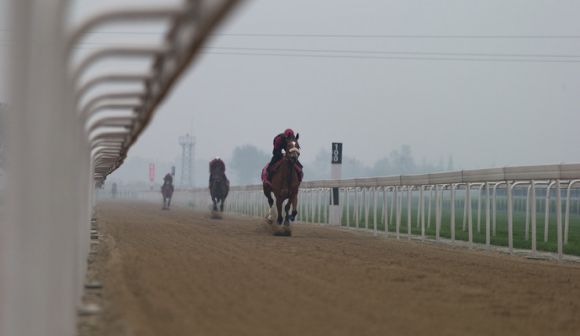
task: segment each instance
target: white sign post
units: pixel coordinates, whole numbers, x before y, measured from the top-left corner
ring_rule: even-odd
[[[342,205],[340,204],[339,193],[339,188],[332,188],[331,190],[329,210],[329,223],[335,225],[341,225],[342,213]],[[332,143],[331,162],[331,180],[341,180],[342,160],[342,143],[337,143]]]

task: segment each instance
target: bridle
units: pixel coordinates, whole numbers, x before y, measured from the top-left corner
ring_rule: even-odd
[[[292,140],[287,143],[286,154],[287,157],[293,160],[297,160],[300,155],[300,149],[297,141],[296,140]]]

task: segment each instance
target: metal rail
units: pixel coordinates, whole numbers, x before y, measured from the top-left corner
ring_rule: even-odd
[[[11,107],[8,111],[7,122],[14,126],[7,129],[7,186],[6,213],[0,224],[0,335],[75,335],[76,312],[82,292],[87,256],[90,249],[89,234],[94,198],[94,188],[122,164],[129,149],[147,126],[158,106],[198,53],[212,31],[241,0],[183,0],[179,6],[166,6],[161,0],[158,7],[135,7],[102,12],[91,17],[72,28],[65,26],[68,0],[11,0],[13,39],[20,41],[12,49],[13,66]],[[93,30],[111,23],[141,23],[161,20],[169,24],[160,44],[134,48],[105,47],[92,53],[73,65],[74,51],[85,36]],[[105,58],[109,60],[135,58],[149,60],[151,66],[142,73],[99,73],[89,76],[86,70]],[[141,90],[94,95],[92,89],[120,83],[141,85]]]

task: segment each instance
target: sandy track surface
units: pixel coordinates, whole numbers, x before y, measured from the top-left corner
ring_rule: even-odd
[[[208,214],[181,207],[162,212],[154,203],[101,203],[98,208],[98,220],[103,239],[93,266],[104,285],[102,302],[104,310],[99,323],[98,334],[109,335],[428,335],[580,335],[580,267],[531,260],[492,253],[477,252],[412,241],[400,241],[313,225],[294,225],[293,238],[273,237],[259,219],[229,216],[221,220],[210,219]]]

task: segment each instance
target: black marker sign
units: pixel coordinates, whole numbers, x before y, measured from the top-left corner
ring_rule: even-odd
[[[342,143],[334,143],[333,141],[332,146],[332,156],[331,163],[334,164],[342,164]]]

